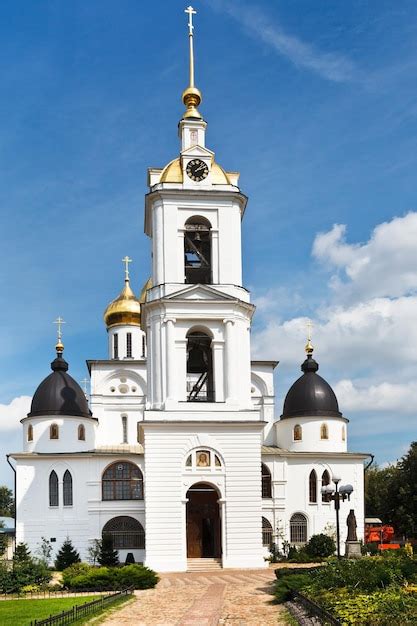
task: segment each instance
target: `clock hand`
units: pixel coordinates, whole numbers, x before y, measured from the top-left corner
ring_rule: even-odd
[[[201,165],[193,171],[196,173],[200,171],[200,170],[205,168],[205,164],[201,164]]]

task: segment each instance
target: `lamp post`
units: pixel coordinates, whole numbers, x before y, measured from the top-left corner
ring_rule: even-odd
[[[350,500],[350,497],[353,491],[353,487],[349,484],[338,487],[341,480],[340,477],[334,476],[332,478],[335,487],[328,485],[322,487],[321,490],[322,495],[326,496],[328,500],[333,500],[335,505],[336,517],[337,552],[338,559],[341,559],[340,550],[340,522],[339,517],[340,505],[340,501]]]

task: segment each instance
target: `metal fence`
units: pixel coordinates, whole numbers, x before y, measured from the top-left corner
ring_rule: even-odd
[[[30,622],[30,626],[64,626],[72,623],[82,618],[87,617],[104,608],[119,598],[125,597],[133,593],[133,589],[131,588],[113,593],[106,596],[102,596],[97,599],[81,605],[75,605],[70,609],[55,615],[52,615],[48,618],[40,620],[33,620]]]
[[[297,591],[293,591],[291,595],[291,599],[300,604],[306,611],[309,615],[313,615],[321,620],[323,624],[334,626],[342,626],[342,623],[339,621],[327,611],[305,596]]]

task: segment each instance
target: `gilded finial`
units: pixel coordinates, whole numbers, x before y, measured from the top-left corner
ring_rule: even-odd
[[[192,118],[203,119],[197,108],[202,100],[201,92],[195,87],[194,80],[194,60],[193,37],[194,26],[193,23],[193,17],[197,12],[190,5],[185,11],[189,17],[188,25],[189,31],[189,52],[190,56],[189,65],[189,85],[182,94],[182,98],[183,102],[187,108],[182,118]]]
[[[129,282],[130,278],[129,277],[129,263],[133,262],[132,261],[132,259],[131,259],[126,255],[122,260],[125,266],[125,281],[128,282]]]
[[[62,325],[66,323],[59,315],[56,320],[52,323],[57,324],[57,339],[58,339],[57,343],[55,347],[57,352],[57,354],[62,354],[64,350],[64,346],[62,342]]]
[[[308,356],[310,356],[313,354],[314,348],[311,342],[311,332],[313,327],[313,323],[309,319],[306,325],[307,327],[307,343],[305,347],[305,351]]]

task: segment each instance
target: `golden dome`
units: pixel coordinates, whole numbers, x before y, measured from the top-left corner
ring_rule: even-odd
[[[181,165],[180,158],[176,158],[165,166],[160,176],[159,183],[183,183],[183,173]],[[212,184],[216,185],[217,184],[230,185],[231,183],[227,174],[219,164],[213,161],[211,168],[211,178]]]
[[[140,325],[141,317],[141,307],[139,299],[134,294],[130,286],[129,278],[125,278],[125,285],[119,296],[108,305],[104,313],[104,320],[107,328],[117,325],[124,324]]]

